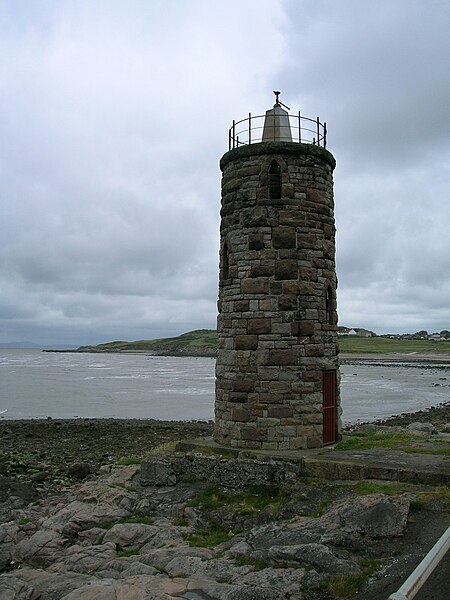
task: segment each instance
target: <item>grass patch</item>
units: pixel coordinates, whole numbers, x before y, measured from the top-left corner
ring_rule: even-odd
[[[421,448],[414,447],[410,448],[405,448],[404,451],[408,453],[415,453],[433,455],[441,455],[450,458],[450,448]]]
[[[394,495],[406,493],[414,494],[415,498],[411,502],[411,506],[419,509],[425,507],[427,503],[437,500],[450,503],[450,489],[445,485],[433,487],[429,486],[410,483],[404,483],[393,481],[377,481],[363,480],[353,484],[349,484],[345,487],[351,487],[358,495],[377,494],[381,493],[387,495]]]
[[[140,464],[142,461],[144,457],[142,456],[130,456],[126,457],[122,457],[117,460],[117,464],[119,465],[126,466]]]
[[[215,486],[210,486],[198,496],[190,501],[189,505],[207,510],[211,510],[225,506],[232,512],[236,514],[255,514],[268,507],[273,514],[278,510],[281,499],[281,489],[276,487],[252,486],[242,493],[229,493]]]
[[[25,525],[31,522],[31,519],[27,517],[23,517],[18,520],[18,525]]]
[[[195,450],[203,455],[208,456],[216,456],[234,459],[237,458],[237,452],[223,448],[217,448],[205,446]]]
[[[339,347],[341,353],[378,353],[395,353],[424,352],[441,353],[445,354],[450,352],[450,340],[441,342],[436,342],[432,340],[398,340],[379,337],[371,338],[360,338],[356,336],[339,336]]]
[[[124,518],[118,522],[124,524],[129,523],[136,523],[140,524],[151,525],[154,523],[154,519],[152,517],[143,515],[141,516],[137,516],[128,518]]]
[[[225,507],[228,515],[257,515],[263,510],[269,510],[273,515],[278,511],[281,500],[281,492],[279,487],[252,486],[244,492],[236,493],[230,493],[216,486],[210,486],[188,504],[206,511]],[[229,539],[235,532],[230,532],[230,525],[213,520],[208,528],[200,528],[185,538],[192,546],[214,546]]]
[[[172,452],[174,451],[179,441],[170,441],[161,444],[151,449],[145,453],[144,457],[146,458],[154,456],[157,456]]]
[[[240,565],[243,566],[252,566],[257,570],[261,570],[266,568],[270,565],[266,561],[255,559],[248,556],[238,556],[233,559]],[[272,568],[275,568],[272,564]]]
[[[141,455],[137,455],[122,457],[117,460],[117,464],[125,466],[132,465],[141,464],[143,460],[150,457],[163,455],[174,451],[178,442],[176,441],[171,441],[159,445],[151,449],[145,453]]]
[[[117,556],[120,557],[129,557],[140,554],[139,553],[139,550],[135,549],[131,550],[123,550],[119,549],[118,551],[117,549]]]
[[[338,577],[330,581],[328,585],[328,589],[334,596],[334,598],[341,600],[347,600],[353,598],[356,594],[367,582],[370,577],[381,568],[383,561],[376,559],[361,559],[359,562],[361,569],[361,573],[344,575]]]
[[[234,496],[227,494],[216,486],[210,486],[196,497],[191,500],[188,505],[192,507],[196,507],[208,510],[209,509],[214,509],[223,506],[229,502]]]
[[[371,576],[379,570],[383,566],[383,561],[378,559],[361,559],[359,562],[361,572],[357,574],[353,573],[339,576],[315,586],[308,587],[303,589],[304,592],[308,591],[327,592],[334,600],[349,600],[355,596],[367,582]]]
[[[437,486],[431,490],[420,492],[416,492],[416,499],[411,503],[414,508],[421,508],[425,507],[429,503],[438,500],[450,505],[450,490],[447,486],[443,485],[441,486]]]
[[[336,445],[334,450],[360,450],[376,448],[397,449],[403,449],[411,447],[419,441],[423,441],[423,438],[413,434],[397,432],[378,432],[370,434],[354,432]]]
[[[196,547],[211,547],[228,540],[231,536],[229,528],[220,523],[214,522],[207,528],[199,529],[194,533],[187,536],[186,538],[190,545]]]
[[[355,596],[359,589],[363,586],[367,579],[363,574],[350,574],[340,576],[332,580],[328,585],[328,590],[333,594],[334,598],[345,600],[350,599]]]
[[[309,516],[313,517],[314,518],[320,518],[324,513],[326,509],[331,503],[333,499],[334,495],[332,495],[319,502],[318,506],[316,508]]]

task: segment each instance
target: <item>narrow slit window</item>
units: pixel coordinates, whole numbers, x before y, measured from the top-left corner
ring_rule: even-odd
[[[269,199],[281,199],[281,168],[277,161],[273,160],[270,164],[268,169],[269,181]]]
[[[222,270],[224,280],[229,278],[229,250],[227,242],[225,242],[223,246],[222,257]]]
[[[326,314],[325,316],[326,320],[326,324],[332,324],[333,322],[333,298],[331,286],[327,286],[326,290],[325,301],[325,310]]]

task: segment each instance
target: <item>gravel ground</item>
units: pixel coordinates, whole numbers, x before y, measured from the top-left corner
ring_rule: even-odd
[[[26,483],[31,483],[38,493],[53,491],[63,488],[88,475],[95,475],[101,466],[110,463],[114,463],[123,458],[139,457],[159,445],[189,437],[207,436],[212,434],[213,424],[209,422],[169,422],[153,420],[87,419],[57,420],[32,420],[0,421],[0,476]]]

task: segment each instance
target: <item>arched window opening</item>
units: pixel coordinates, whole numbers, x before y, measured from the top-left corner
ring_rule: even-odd
[[[332,324],[333,322],[333,315],[334,311],[333,300],[333,296],[331,286],[327,286],[326,290],[325,299],[325,312],[326,324]]]
[[[281,199],[281,168],[278,162],[273,159],[269,166],[268,172],[269,180],[269,199]]]
[[[229,250],[227,242],[225,241],[222,252],[222,269],[223,279],[228,279],[229,277]]]

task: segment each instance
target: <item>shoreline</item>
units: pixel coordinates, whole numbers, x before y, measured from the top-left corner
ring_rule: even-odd
[[[364,353],[339,353],[340,360],[344,365],[348,361],[366,361],[370,362],[375,361],[410,362],[450,363],[450,354],[447,352],[409,352],[401,353],[397,352],[381,353],[374,353],[370,352]],[[62,350],[42,349],[41,352],[48,353],[65,353],[88,354],[107,354],[130,355],[140,355],[164,357],[195,358],[216,358],[215,353],[168,352],[164,353],[147,350],[84,350],[72,349]]]
[[[13,481],[31,488],[33,494],[41,495],[66,488],[78,480],[97,475],[102,466],[119,462],[130,464],[160,445],[173,443],[188,438],[210,437],[213,432],[213,421],[163,421],[152,419],[78,419],[40,419],[0,420],[0,479]],[[414,422],[429,422],[442,430],[450,421],[450,401],[427,409],[393,416],[389,418],[370,422],[375,425],[405,427]],[[355,425],[344,427],[344,432],[354,429]],[[357,423],[358,428],[367,423]]]
[[[196,426],[208,428],[214,426],[214,420],[210,419],[195,419],[169,420],[149,418],[91,417],[54,418],[52,417],[38,418],[33,418],[11,419],[0,419],[0,428],[5,425],[9,424],[20,423],[24,424],[33,423],[37,425],[78,425],[89,424],[94,425],[115,424],[120,423],[126,426],[141,425],[145,427],[154,426],[163,428]],[[407,423],[412,422],[411,420],[414,416],[422,418],[428,416],[432,419],[442,422],[442,415],[449,413],[450,417],[450,400],[448,400],[427,408],[414,411],[406,412],[384,418],[365,421],[365,423],[384,424],[388,424],[392,421],[398,421],[403,420]],[[353,428],[353,424],[348,426]],[[450,418],[446,420],[450,422]]]

